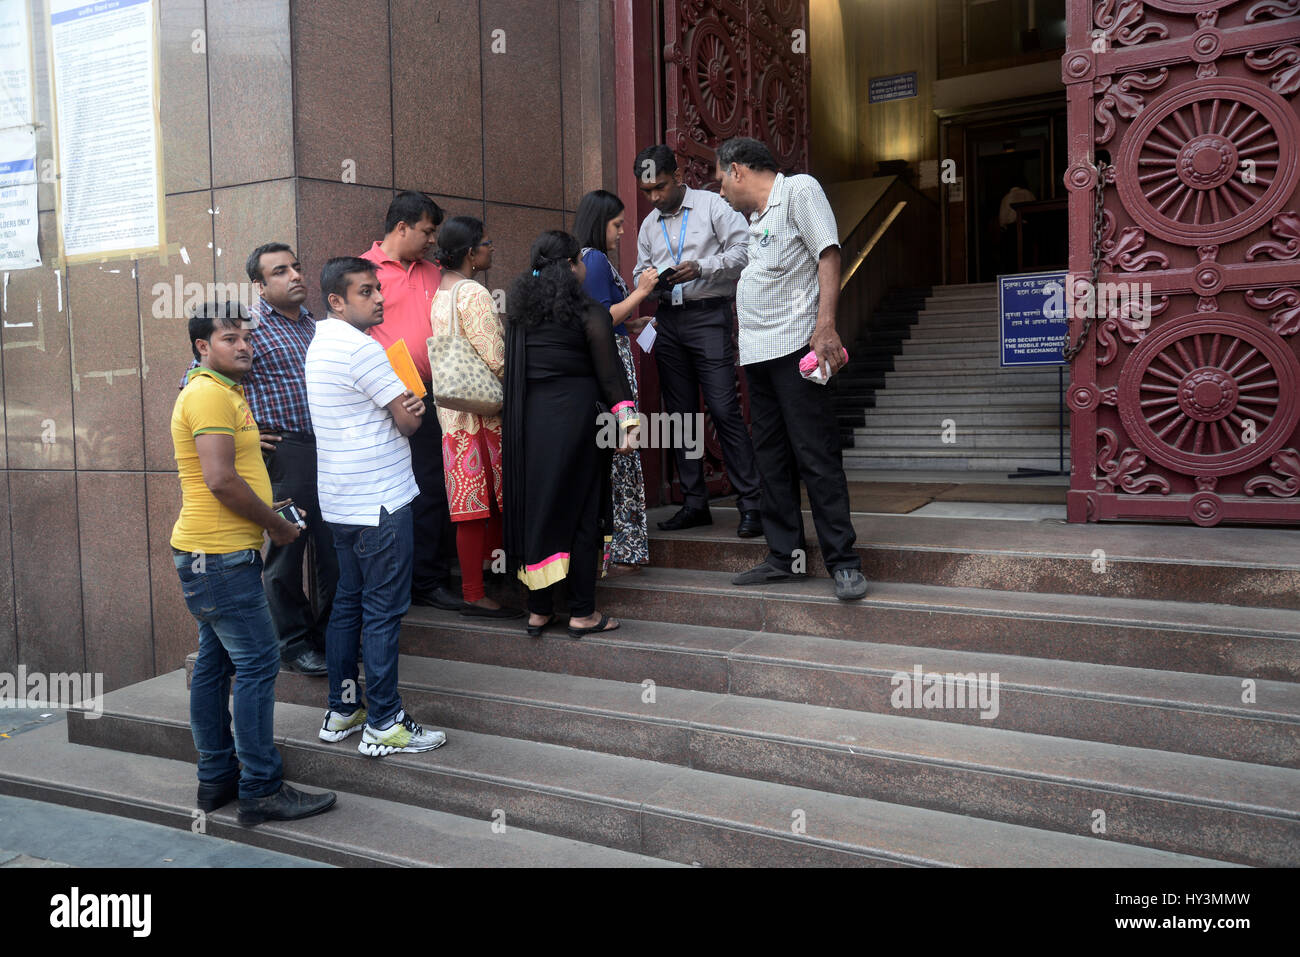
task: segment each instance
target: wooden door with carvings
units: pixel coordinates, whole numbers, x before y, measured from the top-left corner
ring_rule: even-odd
[[[1095,313],[1071,373],[1072,461],[1069,519],[1074,522],[1122,519],[1190,521],[1207,527],[1222,522],[1300,522],[1300,124],[1296,97],[1300,87],[1300,0],[1069,0],[1069,41],[1062,63],[1069,104],[1070,271],[1075,305],[1070,337],[1076,342]],[[1090,283],[1095,250],[1100,262],[1096,288]],[[1099,178],[1103,203],[1095,206]]]

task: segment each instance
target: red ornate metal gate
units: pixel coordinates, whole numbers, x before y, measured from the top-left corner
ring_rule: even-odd
[[[731,136],[753,136],[765,142],[786,171],[807,172],[809,161],[810,126],[808,93],[807,0],[668,0],[664,8],[666,116],[666,141],[685,162],[685,178],[691,187],[713,188],[714,147]]]
[[[1070,520],[1176,519],[1208,526],[1224,521],[1300,522],[1300,212],[1300,122],[1294,97],[1300,89],[1300,0],[1070,0],[1068,48],[1062,62],[1069,101],[1071,270],[1075,302],[1101,302],[1087,343],[1073,366],[1068,401],[1073,412]],[[1100,244],[1099,289],[1089,290],[1094,241]],[[1149,292],[1149,310],[1137,309],[1125,292]],[[1098,177],[1099,160],[1104,201],[1099,221],[1094,206]],[[1084,319],[1072,318],[1071,337],[1080,335]]]
[[[810,124],[807,39],[808,0],[665,0],[663,11],[665,82],[665,142],[676,151],[687,185],[714,190],[714,149],[731,136],[753,136],[767,143],[785,172],[807,172],[809,165]],[[730,491],[717,432],[706,414],[704,472],[712,495]],[[743,376],[736,375],[743,410],[748,418],[747,386]],[[672,498],[681,498],[674,482]]]

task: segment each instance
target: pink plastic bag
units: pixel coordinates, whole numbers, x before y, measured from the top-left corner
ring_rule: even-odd
[[[803,377],[819,384],[826,384],[829,380],[829,376],[824,375],[818,364],[818,360],[815,352],[811,350],[799,361],[799,371]],[[844,363],[847,364],[849,356],[846,348],[843,348],[843,355]]]

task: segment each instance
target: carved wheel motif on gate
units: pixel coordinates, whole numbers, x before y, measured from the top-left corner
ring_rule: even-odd
[[[1118,398],[1120,418],[1130,439],[1153,461],[1184,473],[1208,476],[1238,473],[1265,461],[1283,446],[1300,420],[1300,364],[1286,342],[1257,321],[1225,313],[1198,313],[1174,319],[1143,341],[1128,358],[1119,377]]]
[[[1237,79],[1196,80],[1168,93],[1147,106],[1123,138],[1117,168],[1117,186],[1126,210],[1148,231],[1168,241],[1187,245],[1220,244],[1244,236],[1269,220],[1289,200],[1300,178],[1300,159],[1294,149],[1283,146],[1300,140],[1300,125],[1288,103],[1268,89]],[[1243,177],[1243,167],[1254,173]]]
[[[666,74],[666,140],[679,154],[687,184],[697,188],[713,188],[713,149],[724,139],[738,135],[753,135],[765,141],[786,171],[807,171],[810,136],[807,37],[804,33],[802,48],[796,53],[795,30],[807,30],[807,0],[666,0],[664,7]]]
[[[694,30],[691,37],[689,58],[685,68],[687,89],[699,112],[700,119],[705,121],[715,134],[723,138],[734,135],[739,127],[742,115],[744,73],[741,59],[732,40],[718,19],[709,19],[701,22]]]
[[[1069,102],[1071,237],[1070,272],[1086,278],[1096,257],[1100,288],[1143,289],[1141,306],[1109,302],[1097,312],[1088,347],[1072,369],[1070,395],[1076,434],[1070,520],[1175,518],[1208,527],[1223,521],[1300,521],[1300,324],[1300,152],[1300,0],[1067,0],[1069,38],[1061,66]],[[1111,151],[1099,205],[1094,170],[1102,149]]]

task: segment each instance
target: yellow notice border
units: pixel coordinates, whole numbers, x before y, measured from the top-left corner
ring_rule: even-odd
[[[59,270],[69,265],[143,259],[156,254],[165,262],[167,255],[165,207],[166,203],[161,116],[160,74],[161,46],[160,12],[158,0],[145,0],[149,7],[152,30],[151,56],[153,80],[152,107],[155,147],[157,227],[158,243],[152,246],[100,251],[67,256],[64,241],[64,215],[58,103],[57,76],[54,54],[54,29],[49,1],[46,0],[44,22],[51,103],[52,152],[55,174],[55,212],[58,243],[58,258],[55,265]]]

